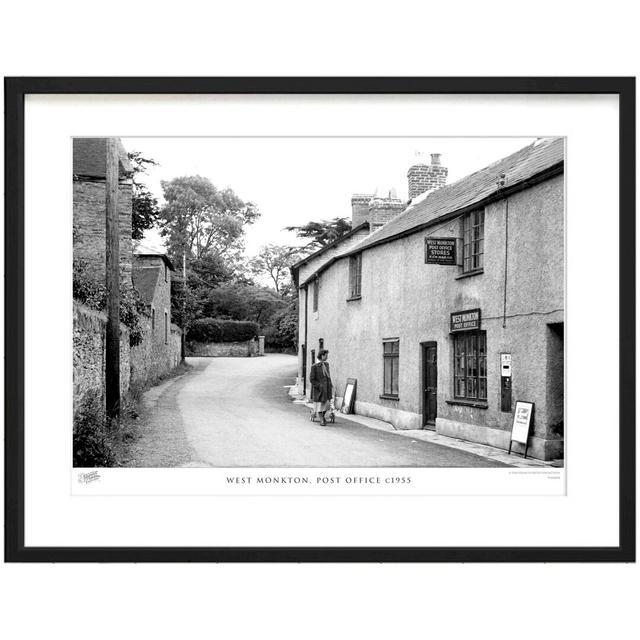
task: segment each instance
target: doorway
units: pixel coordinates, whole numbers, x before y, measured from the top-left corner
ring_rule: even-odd
[[[437,414],[437,342],[426,342],[422,344],[422,365],[423,373],[422,377],[423,391],[423,428],[433,430],[435,430],[435,426]]]

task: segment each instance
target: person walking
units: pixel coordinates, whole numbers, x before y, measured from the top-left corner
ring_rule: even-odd
[[[321,426],[326,426],[325,413],[330,407],[331,400],[333,396],[333,389],[328,360],[328,350],[321,349],[318,353],[318,361],[311,366],[310,374],[311,394],[311,399],[314,404],[314,410],[315,414],[320,416],[321,420]]]

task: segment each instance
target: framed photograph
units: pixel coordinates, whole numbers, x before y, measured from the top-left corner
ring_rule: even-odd
[[[6,491],[5,559],[14,562],[596,562],[635,562],[635,78],[6,78],[5,82],[6,252]]]

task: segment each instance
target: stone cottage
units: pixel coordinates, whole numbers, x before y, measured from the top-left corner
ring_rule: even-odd
[[[147,253],[145,249],[135,249],[133,259],[133,283],[145,306],[144,336],[141,344],[132,348],[131,373],[131,380],[136,382],[157,378],[177,366],[181,358],[181,330],[171,321],[171,279],[175,269],[167,256],[159,253]]]
[[[355,412],[390,422],[398,429],[429,429],[445,435],[508,449],[516,401],[534,402],[534,416],[528,454],[544,460],[563,458],[564,424],[564,139],[540,140],[452,184],[446,184],[447,172],[436,153],[429,164],[417,164],[408,170],[409,203],[400,202],[392,193],[357,195],[352,198],[352,233],[292,266],[292,274],[299,291],[299,385],[309,395],[308,374],[318,348],[328,348],[338,405],[348,377],[357,379]]]

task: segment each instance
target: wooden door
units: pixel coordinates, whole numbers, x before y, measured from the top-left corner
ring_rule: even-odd
[[[437,415],[437,342],[429,342],[423,344],[423,424],[424,428],[435,429],[435,423]]]

